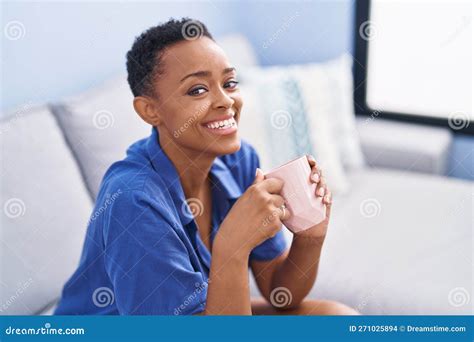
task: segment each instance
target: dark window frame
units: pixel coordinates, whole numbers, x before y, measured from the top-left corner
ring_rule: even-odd
[[[354,109],[357,116],[373,116],[398,121],[449,128],[454,134],[466,134],[472,136],[474,135],[474,121],[470,120],[466,128],[454,129],[449,126],[448,118],[431,117],[408,113],[403,113],[375,110],[368,107],[366,100],[367,59],[368,51],[368,40],[363,39],[359,33],[359,29],[365,22],[370,20],[370,0],[357,0],[355,9],[354,46],[354,61],[353,65],[354,93]]]

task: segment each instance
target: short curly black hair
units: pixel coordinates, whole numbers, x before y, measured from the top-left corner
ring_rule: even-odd
[[[160,63],[160,59],[164,48],[174,43],[185,40],[193,40],[205,36],[214,40],[204,24],[200,21],[188,18],[184,18],[177,20],[171,18],[166,22],[148,29],[136,38],[131,48],[127,53],[126,58],[126,64],[128,75],[128,82],[134,96],[149,95],[153,95],[153,79],[162,72]]]

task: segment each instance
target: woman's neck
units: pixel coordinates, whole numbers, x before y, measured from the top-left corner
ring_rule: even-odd
[[[178,173],[186,198],[201,198],[209,186],[209,172],[216,157],[197,151],[191,150],[181,146],[177,146],[175,142],[170,139],[165,132],[163,135],[160,131],[159,138],[159,142],[162,149],[174,165]]]

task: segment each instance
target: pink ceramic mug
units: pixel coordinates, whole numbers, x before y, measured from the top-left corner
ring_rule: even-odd
[[[291,215],[289,219],[283,221],[284,225],[293,232],[296,233],[307,229],[323,221],[326,217],[326,208],[322,201],[322,197],[316,197],[315,192],[316,188],[316,184],[310,181],[311,168],[308,161],[307,157],[303,156],[288,162],[264,174],[265,178],[275,178],[285,181],[280,195],[285,199],[285,204]]]

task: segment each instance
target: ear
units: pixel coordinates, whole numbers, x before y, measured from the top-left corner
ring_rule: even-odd
[[[136,96],[133,101],[133,105],[136,112],[144,121],[153,126],[158,126],[162,123],[162,119],[159,112],[157,104],[155,100],[147,96]]]

